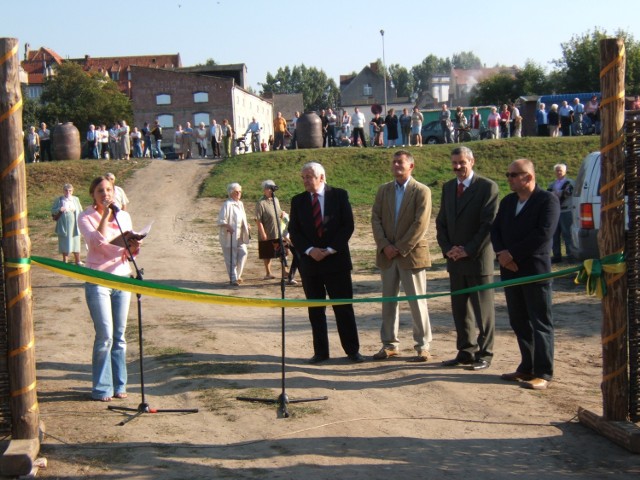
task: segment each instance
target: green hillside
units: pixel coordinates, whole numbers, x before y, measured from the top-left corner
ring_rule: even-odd
[[[377,188],[380,184],[391,180],[390,163],[394,149],[372,148],[333,148],[323,149],[280,151],[240,155],[224,161],[212,169],[211,175],[201,187],[201,196],[226,197],[226,185],[231,182],[239,182],[243,187],[243,198],[247,201],[255,201],[262,195],[260,184],[262,180],[273,179],[281,189],[276,193],[285,204],[295,194],[301,191],[300,168],[306,162],[317,161],[325,167],[327,174],[327,183],[348,190],[354,207],[371,205]],[[511,161],[520,158],[528,158],[535,161],[538,183],[545,187],[554,179],[553,166],[557,163],[567,163],[570,176],[574,179],[584,155],[599,148],[599,136],[565,138],[542,138],[534,137],[472,142],[467,144],[474,152],[477,172],[498,182],[503,196],[509,191],[504,173]],[[421,148],[414,147],[410,149],[416,159],[415,178],[431,187],[435,206],[439,204],[440,189],[443,183],[453,177],[450,164],[451,145],[428,145]]]

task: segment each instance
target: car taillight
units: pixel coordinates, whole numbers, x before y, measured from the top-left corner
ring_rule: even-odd
[[[581,203],[580,206],[580,228],[585,229],[593,229],[594,227],[593,208],[591,203]]]

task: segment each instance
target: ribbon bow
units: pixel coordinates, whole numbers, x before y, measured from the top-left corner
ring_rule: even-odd
[[[602,276],[603,272],[614,274],[623,274],[626,270],[626,265],[623,253],[616,253],[605,257],[601,259],[588,259],[583,262],[583,266],[577,275],[574,281],[575,284],[586,283],[586,293],[589,295],[595,295],[601,300],[607,293],[607,289],[605,280]]]

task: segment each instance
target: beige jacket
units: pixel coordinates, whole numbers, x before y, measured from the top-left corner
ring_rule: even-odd
[[[397,225],[395,219],[395,180],[379,187],[372,210],[372,227],[374,239],[376,243],[376,265],[380,268],[389,268],[392,262],[382,253],[385,247],[392,244],[399,249],[401,257],[398,262],[400,268],[405,269],[425,268],[431,265],[427,235],[429,227],[432,206],[431,201],[431,190],[411,177],[407,185],[399,211]]]

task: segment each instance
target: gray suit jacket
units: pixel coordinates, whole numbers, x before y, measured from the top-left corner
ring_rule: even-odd
[[[461,198],[456,198],[457,178],[444,184],[442,191],[440,210],[436,219],[437,241],[444,255],[448,251],[455,245],[463,246],[469,257],[456,261],[447,259],[447,270],[451,273],[458,273],[472,275],[491,275],[494,271],[494,261],[495,255],[491,246],[490,237],[491,225],[496,215],[498,207],[498,188],[495,182],[474,173],[470,186],[465,191]]]
[[[379,187],[372,210],[372,230],[377,249],[376,260],[377,266],[381,268],[389,268],[392,262],[384,255],[383,251],[385,247],[392,244],[400,250],[399,267],[403,269],[413,269],[427,267],[431,265],[427,235],[430,222],[431,210],[431,192],[428,187],[411,178],[406,188],[398,216],[397,225],[395,219],[395,180]]]

